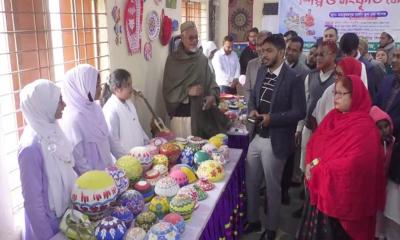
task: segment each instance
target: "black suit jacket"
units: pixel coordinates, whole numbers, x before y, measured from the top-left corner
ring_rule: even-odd
[[[269,132],[273,151],[276,157],[282,159],[286,159],[294,150],[294,135],[298,121],[305,118],[306,112],[306,101],[305,96],[304,83],[298,75],[284,63],[276,82],[273,93],[270,110],[270,117]],[[248,111],[257,110],[259,109],[260,90],[266,74],[267,72],[267,68],[264,64],[258,70],[256,82],[249,99],[248,107]]]

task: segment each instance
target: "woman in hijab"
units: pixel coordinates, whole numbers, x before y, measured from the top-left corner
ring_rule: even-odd
[[[211,60],[214,56],[215,52],[218,50],[217,47],[213,41],[207,41],[202,44],[202,46],[203,54],[207,57],[208,61],[208,63],[212,71],[213,73],[214,71]]]
[[[101,90],[99,74],[97,70],[92,66],[87,64],[81,64],[70,70],[65,75],[62,87],[62,93],[64,100],[67,104],[62,121],[62,127],[68,139],[73,144],[73,153],[76,160],[75,167],[76,171],[80,175],[90,170],[98,169],[103,171],[108,165],[113,163],[112,154],[117,159],[126,154],[121,144],[115,141],[110,137],[105,119],[101,107],[94,101],[99,99]]]
[[[298,239],[341,239],[370,240],[374,239],[376,217],[377,211],[383,209],[385,181],[384,174],[384,153],[380,145],[381,138],[378,130],[369,114],[371,107],[371,102],[368,91],[358,76],[351,75],[339,77],[334,88],[334,109],[330,111],[312,136],[307,146],[306,161],[306,182],[309,196],[299,233]]]
[[[61,117],[65,105],[61,97],[60,89],[54,84],[47,80],[36,80],[23,88],[20,94],[22,112],[27,123],[21,138],[18,155],[22,192],[24,198],[25,218],[25,226],[24,239],[31,240],[45,240],[50,239],[56,235],[59,231],[58,225],[60,219],[70,203],[70,195],[76,178],[76,174],[73,169],[74,164],[74,160],[72,152],[72,146],[63,133],[57,122]]]

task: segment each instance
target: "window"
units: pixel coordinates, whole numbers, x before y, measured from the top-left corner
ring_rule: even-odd
[[[191,21],[195,22],[196,25],[199,33],[199,42],[207,41],[208,39],[208,6],[207,1],[193,0],[182,0],[181,11],[181,16],[182,23],[186,21]]]
[[[39,78],[49,79],[57,82],[63,79],[64,72],[81,63],[87,63],[96,67],[104,80],[109,73],[109,60],[105,5],[105,0],[32,0],[28,1],[0,0],[0,60],[1,64],[0,71],[0,106],[4,131],[0,132],[4,138],[3,155],[0,159],[6,163],[14,217],[16,225],[23,225],[23,199],[21,193],[17,155],[18,142],[24,126],[23,118],[19,106],[19,91],[27,84]]]

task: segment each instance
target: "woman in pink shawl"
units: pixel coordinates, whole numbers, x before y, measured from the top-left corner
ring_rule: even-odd
[[[113,162],[112,155],[116,158],[122,157],[125,153],[121,145],[113,141],[109,135],[107,125],[101,107],[94,101],[99,99],[101,90],[99,73],[93,66],[86,64],[81,64],[68,71],[65,75],[62,87],[62,93],[66,106],[64,113],[62,124],[63,129],[68,139],[73,145],[73,152],[75,160],[75,168],[79,175],[87,171],[96,169],[100,170],[104,170],[106,166]]]

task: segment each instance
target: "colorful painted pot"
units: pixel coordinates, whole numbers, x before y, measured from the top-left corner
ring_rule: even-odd
[[[165,197],[159,196],[155,196],[151,201],[149,205],[149,209],[152,213],[153,211],[160,220],[162,218],[170,211],[169,206],[169,202],[167,198]]]
[[[199,185],[194,184],[193,187],[196,191],[198,195],[198,201],[202,201],[206,199],[208,196],[208,195],[203,189],[198,186]]]
[[[188,136],[187,139],[189,144],[191,144],[199,146],[200,148],[205,144],[207,143],[207,140],[200,138],[202,137],[192,136]]]
[[[138,159],[143,167],[144,171],[146,171],[150,169],[152,165],[152,160],[153,156],[148,148],[144,146],[138,146],[136,147],[135,147],[130,150],[130,154],[134,157]]]
[[[152,170],[148,170],[144,175],[144,177],[153,187],[160,178],[160,174],[159,171],[158,171],[154,169],[150,169]]]
[[[179,186],[177,182],[172,178],[168,176],[163,178],[162,178],[156,183],[155,188],[155,193],[160,196],[164,196],[168,198],[175,196],[179,190]]]
[[[134,216],[136,216],[143,210],[144,206],[144,199],[142,195],[142,194],[135,190],[128,190],[122,194],[118,199],[118,201],[121,205],[126,207],[130,209]]]
[[[171,170],[171,172],[175,170],[176,169],[180,169],[186,175],[188,179],[188,183],[190,184],[196,182],[198,179],[193,168],[186,164],[176,164]]]
[[[168,142],[165,138],[160,137],[156,137],[150,140],[150,145],[153,145],[157,147],[158,148],[162,147],[160,146]]]
[[[153,165],[161,164],[166,166],[167,168],[168,166],[168,164],[169,160],[167,156],[163,154],[158,154],[153,156]]]
[[[157,221],[157,217],[156,216],[153,212],[147,211],[139,214],[136,219],[135,224],[136,227],[139,227],[143,229],[147,232]]]
[[[117,206],[113,208],[111,212],[111,216],[116,218],[124,222],[125,226],[128,228],[130,227],[133,220],[134,220],[134,216],[132,212],[129,209],[129,208],[121,206]]]
[[[174,143],[180,147],[181,151],[182,151],[188,142],[187,143],[187,139],[179,137],[177,137],[173,143]]]
[[[167,141],[171,141],[175,139],[176,135],[171,131],[161,131],[157,133],[156,136],[156,137],[160,137],[166,139]]]
[[[153,169],[158,171],[160,173],[160,177],[163,177],[168,176],[168,167],[164,166],[166,165],[156,164],[158,165],[154,165],[153,168]]]
[[[100,223],[97,226],[95,230],[95,235],[97,239],[98,240],[122,240],[127,229],[124,223],[118,219],[114,217],[110,216],[107,217],[102,219]]]
[[[159,147],[158,147],[154,145],[146,145],[146,147],[147,147],[149,151],[153,156],[159,154]]]
[[[223,145],[228,145],[228,135],[224,134],[225,133],[221,133],[214,136],[221,138],[223,141]]]
[[[197,176],[198,174],[199,178],[207,178],[209,181],[214,182],[218,182],[223,180],[224,178],[224,169],[222,165],[218,162],[214,160],[209,160],[200,164],[200,165],[197,171]]]
[[[171,171],[170,176],[172,178],[178,183],[179,187],[182,187],[187,185],[188,183],[188,179],[186,174],[184,173],[179,169],[175,169],[174,171]]]
[[[182,235],[185,230],[185,222],[182,216],[176,213],[168,213],[163,219],[163,221],[168,222],[174,225]]]
[[[121,169],[125,171],[126,175],[129,179],[133,183],[138,181],[142,175],[143,171],[143,168],[139,160],[131,156],[124,156],[122,157],[116,161],[116,166]]]
[[[60,223],[60,229],[68,239],[79,240],[77,239],[86,240],[93,240],[95,239],[94,235],[95,227],[90,221],[88,216],[76,210],[71,209],[67,209]]]
[[[169,161],[169,165],[167,166],[171,167],[175,165],[176,164],[181,152],[181,150],[179,146],[175,144],[171,143],[166,143],[160,146],[160,154],[163,154],[167,156]]]
[[[194,156],[194,162],[198,165],[199,165],[203,162],[207,160],[210,160],[211,159],[210,155],[206,152],[201,150],[201,151],[196,152]]]
[[[190,220],[191,216],[195,206],[195,204],[190,196],[186,195],[175,195],[177,196],[173,197],[170,203],[170,211],[176,213],[180,214],[185,220],[186,221]]]
[[[129,186],[129,180],[127,176],[126,175],[124,170],[119,168],[114,165],[112,165],[108,167],[107,166],[106,170],[113,178],[117,186],[118,190],[118,194],[121,194],[127,190]]]
[[[140,180],[142,181],[138,181],[134,186],[134,189],[142,194],[143,197],[146,203],[151,201],[155,194],[152,186],[145,180]]]
[[[210,143],[206,143],[208,144],[203,145],[202,150],[206,152],[207,154],[211,155],[212,151],[217,149],[215,145]]]
[[[74,209],[78,210],[84,214],[88,215],[91,220],[98,220],[102,218],[105,211],[117,198],[118,190],[114,180],[106,171],[101,171],[96,170],[92,171],[89,171],[81,175],[75,182],[74,187],[72,191],[71,198]]]
[[[133,227],[128,229],[125,235],[124,240],[144,240],[146,235],[146,231],[143,229],[139,227]]]
[[[187,195],[192,198],[193,203],[194,201],[195,207],[196,209],[198,205],[199,197],[197,191],[192,187],[194,186],[184,186],[186,187],[182,187],[178,192],[178,195],[182,194],[183,195]]]
[[[178,230],[173,224],[166,222],[159,222],[150,228],[149,232],[147,233],[146,240],[180,240],[180,234]]]
[[[208,143],[212,144],[217,148],[218,148],[223,145],[223,139],[220,137],[215,136],[211,137],[208,141]]]
[[[194,167],[194,154],[202,148],[197,145],[189,144],[188,144],[181,153],[180,158],[182,164],[186,164],[190,166],[190,167]]]
[[[213,151],[211,156],[212,160],[214,160],[223,165],[227,163],[226,159],[223,152],[219,150],[215,150]]]
[[[200,178],[198,182],[195,185],[199,186],[203,191],[208,191],[212,190],[215,186],[214,184],[207,179],[205,178]]]

